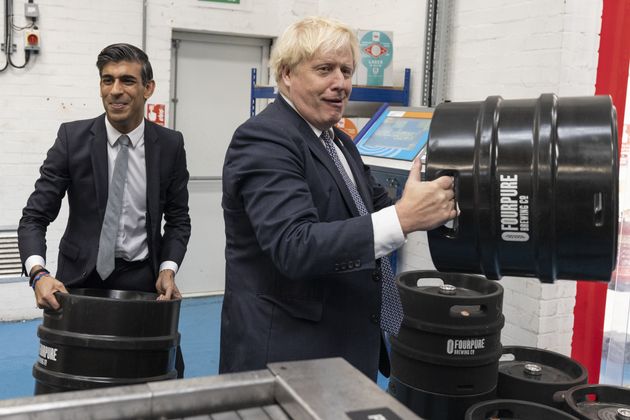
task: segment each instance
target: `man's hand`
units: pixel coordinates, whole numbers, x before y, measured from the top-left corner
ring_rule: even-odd
[[[55,278],[51,275],[47,274],[39,279],[35,284],[34,290],[37,306],[39,308],[45,309],[47,308],[55,310],[59,309],[60,305],[53,294],[58,291],[64,293],[68,293],[63,283]]]
[[[421,164],[419,159],[415,159],[400,200],[394,205],[404,234],[421,230],[430,230],[458,216],[454,201],[454,182],[452,177],[444,176],[428,182],[420,182]]]
[[[169,269],[165,269],[159,272],[158,278],[156,282],[156,290],[159,295],[157,300],[181,299],[181,295],[175,283],[174,277],[175,275],[174,271]]]

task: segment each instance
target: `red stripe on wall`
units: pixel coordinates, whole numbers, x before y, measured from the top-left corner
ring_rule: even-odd
[[[621,143],[628,79],[628,67],[630,59],[630,0],[604,0],[603,7],[596,86],[596,94],[610,95],[617,110],[618,124],[618,141],[621,149]],[[574,326],[571,357],[581,363],[589,370],[589,383],[598,383],[601,363],[607,283],[598,283],[579,281],[577,285],[574,313]]]

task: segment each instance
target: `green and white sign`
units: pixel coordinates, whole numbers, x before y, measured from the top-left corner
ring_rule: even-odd
[[[391,85],[391,76],[387,77],[391,71],[391,67],[393,55],[393,45],[391,33],[379,31],[366,31],[364,32],[359,32],[359,38],[361,58],[361,63],[359,71],[359,75],[358,84],[363,84],[375,86]]]

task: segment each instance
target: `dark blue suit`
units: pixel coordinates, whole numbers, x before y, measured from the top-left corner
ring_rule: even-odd
[[[108,197],[108,172],[107,137],[105,125],[105,113],[97,118],[66,123],[60,126],[56,140],[40,170],[41,175],[23,211],[18,230],[20,255],[23,263],[31,254],[46,257],[46,243],[45,236],[47,227],[58,215],[63,197],[68,193],[69,216],[65,232],[59,244],[59,256],[56,277],[67,286],[81,287],[95,267],[100,234]],[[188,174],[182,134],[145,120],[145,150],[147,194],[147,228],[149,252],[155,279],[161,261],[170,260],[181,264],[186,251],[191,228],[188,210]],[[166,223],[162,234],[162,219],[164,215]]]
[[[360,216],[345,184],[329,155],[310,127],[282,98],[278,97],[263,112],[247,121],[236,130],[226,155],[223,174],[223,205],[226,234],[226,286],[222,316],[220,373],[264,368],[268,362],[341,356],[372,378],[376,378],[381,336],[379,322],[381,285],[375,261],[373,229],[370,215]],[[385,190],[374,181],[351,140],[341,132],[334,129],[369,212],[373,212],[391,204]]]

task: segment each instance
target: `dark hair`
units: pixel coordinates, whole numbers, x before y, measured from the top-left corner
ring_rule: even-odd
[[[105,65],[112,62],[117,63],[123,61],[132,61],[140,63],[142,65],[142,69],[141,73],[143,85],[145,85],[153,79],[153,72],[147,54],[139,48],[129,44],[123,43],[118,43],[107,46],[103,49],[98,56],[96,64],[99,71],[99,75],[102,75],[102,71]]]

